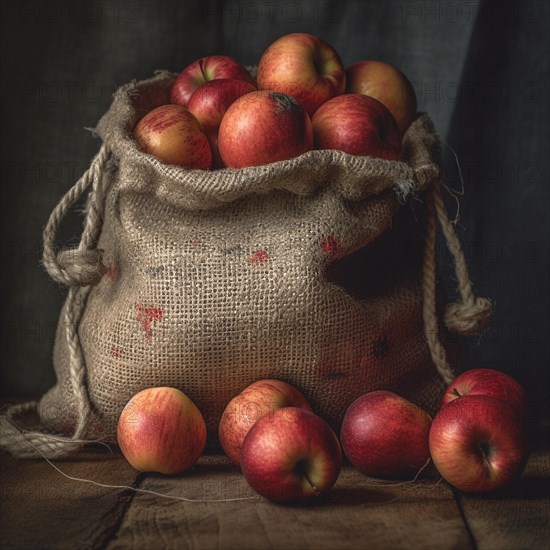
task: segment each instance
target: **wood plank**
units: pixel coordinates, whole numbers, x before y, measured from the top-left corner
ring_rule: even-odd
[[[4,453],[1,457],[0,478],[0,548],[40,549],[75,548],[98,548],[104,546],[118,526],[135,493],[124,489],[109,489],[67,479],[55,470],[44,460],[18,460]],[[56,460],[55,465],[71,476],[89,479],[113,485],[132,485],[136,478],[136,471],[128,465],[119,453],[110,454],[103,447],[89,449],[69,458]]]
[[[192,499],[208,499],[250,497],[245,501],[216,503],[190,503],[167,500],[150,494],[137,494],[133,500],[117,535],[108,547],[112,550],[120,548],[149,549],[154,547],[200,549],[209,548],[227,549],[290,548],[340,549],[366,547],[376,550],[421,548],[464,549],[473,547],[451,491],[444,483],[436,484],[434,480],[398,485],[369,478],[346,465],[333,491],[323,504],[305,507],[292,507],[276,505],[256,496],[248,486],[239,470],[225,458],[209,456],[201,458],[194,472],[170,478],[147,474],[139,488]]]
[[[550,455],[547,441],[543,437],[544,446],[534,451],[524,475],[517,483],[499,494],[480,496],[456,495],[471,533],[469,533],[449,486],[430,480],[398,485],[369,478],[346,465],[334,490],[324,502],[311,507],[288,507],[271,504],[253,493],[237,468],[222,456],[204,456],[192,472],[175,476],[137,474],[119,454],[110,455],[101,449],[90,449],[74,457],[54,462],[68,474],[111,484],[129,485],[170,495],[195,499],[248,498],[244,501],[215,503],[191,503],[164,499],[158,496],[121,489],[108,489],[65,479],[43,460],[19,461],[6,455],[2,456],[0,474],[0,547],[5,548],[141,548],[323,548],[390,548],[465,549],[474,547],[472,535],[480,550],[533,549],[548,548],[550,505],[549,501]]]
[[[462,494],[458,497],[458,501],[463,510],[468,525],[475,539],[479,550],[550,550],[550,453],[548,449],[548,428],[544,434],[539,434],[536,440],[544,446],[536,448],[532,453],[524,473],[521,478],[507,488],[490,495],[480,496]]]

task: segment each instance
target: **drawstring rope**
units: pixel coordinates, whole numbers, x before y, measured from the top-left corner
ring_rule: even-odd
[[[106,270],[101,260],[101,252],[96,248],[102,226],[102,201],[97,197],[99,184],[101,181],[104,168],[110,156],[108,149],[104,144],[92,162],[89,168],[80,179],[66,194],[54,209],[47,223],[43,233],[43,242],[44,248],[42,261],[49,275],[57,282],[68,286],[77,285],[82,286],[95,285],[100,281]],[[59,254],[56,254],[55,240],[60,223],[90,185],[92,188],[87,205],[87,214],[86,221],[79,246],[75,249],[62,250]]]
[[[436,227],[438,221],[449,250],[454,258],[455,272],[457,277],[460,300],[447,305],[444,317],[445,324],[448,329],[462,335],[472,335],[479,334],[488,327],[492,311],[492,303],[486,298],[475,297],[473,291],[464,255],[452,223],[448,217],[441,193],[441,183],[438,178],[432,184],[426,195],[426,230],[423,269],[423,309],[424,331],[432,359],[440,375],[447,384],[454,380],[454,375],[448,362],[446,352],[439,338],[439,326],[436,307]]]
[[[41,427],[42,431],[26,430],[17,426],[15,419],[19,416],[38,412],[38,405],[36,401],[13,405],[7,408],[0,417],[0,446],[8,450],[15,456],[27,458],[40,457],[41,453],[48,458],[57,458],[81,447],[87,430],[90,413],[90,402],[85,381],[86,374],[85,363],[78,333],[79,323],[92,285],[97,284],[106,270],[101,260],[101,251],[96,249],[103,223],[104,191],[102,187],[104,171],[111,154],[104,144],[88,169],[79,180],[66,194],[54,209],[43,232],[43,263],[47,271],[55,281],[70,286],[62,319],[69,352],[69,376],[77,410],[77,421],[75,431],[71,437],[61,436]],[[88,198],[86,219],[80,243],[76,249],[62,251],[56,255],[55,242],[57,231],[64,217],[71,209],[90,186],[92,187]]]
[[[71,437],[61,436],[45,429],[41,431],[25,430],[14,422],[18,416],[38,412],[38,402],[30,402],[10,406],[0,417],[0,445],[15,456],[29,458],[44,456],[49,459],[60,457],[83,446],[90,415],[90,402],[85,381],[86,370],[78,333],[78,328],[91,286],[97,284],[106,270],[97,246],[103,223],[104,191],[101,187],[104,169],[111,156],[104,144],[87,171],[62,199],[51,214],[43,234],[44,245],[43,264],[54,281],[70,286],[65,309],[64,318],[69,354],[70,379],[78,414],[75,432]],[[444,381],[448,384],[454,377],[446,356],[446,352],[440,340],[436,304],[436,226],[438,221],[450,251],[454,257],[460,301],[447,306],[444,318],[446,326],[451,330],[466,335],[477,334],[487,327],[493,307],[488,299],[475,297],[462,250],[452,224],[449,219],[442,198],[440,181],[435,179],[426,197],[426,231],[423,270],[423,309],[424,331],[433,362]],[[80,243],[76,249],[65,250],[56,255],[55,244],[56,233],[63,218],[90,186],[92,186],[87,205],[87,215]]]

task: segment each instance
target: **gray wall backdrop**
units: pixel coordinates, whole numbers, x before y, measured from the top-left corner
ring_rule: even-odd
[[[401,68],[415,84],[421,110],[430,113],[443,139],[457,152],[465,182],[458,227],[478,294],[490,296],[497,305],[493,325],[481,338],[471,341],[469,367],[492,367],[512,374],[527,386],[534,399],[536,413],[548,417],[549,361],[548,331],[549,219],[549,3],[543,1],[440,0],[341,1],[185,1],[19,1],[5,0],[0,3],[2,27],[1,103],[2,115],[1,160],[1,313],[2,395],[10,397],[40,395],[55,382],[51,358],[54,330],[65,291],[50,280],[39,265],[41,231],[52,208],[87,166],[100,145],[84,127],[93,127],[107,108],[116,87],[133,79],[149,78],[155,69],[178,71],[198,57],[218,53],[232,55],[246,64],[255,64],[266,47],[285,32],[311,32],[329,41],[340,53],[346,65],[361,59],[383,59]],[[447,149],[443,167],[449,184],[460,186],[455,160]],[[76,240],[82,219],[76,214],[64,225],[62,241]],[[450,278],[450,258],[443,252],[440,265]]]

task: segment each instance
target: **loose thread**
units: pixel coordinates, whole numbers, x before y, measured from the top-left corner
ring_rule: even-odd
[[[431,460],[429,457],[424,464],[415,475],[415,477],[411,480],[404,481],[397,483],[383,483],[379,484],[375,483],[365,483],[370,487],[397,487],[405,485],[411,485],[415,483],[418,479],[422,472],[429,466]]]
[[[452,153],[455,159],[458,171],[459,178],[461,183],[461,187],[460,191],[452,189],[454,193],[459,196],[463,196],[465,191],[465,184],[462,171],[456,151],[446,142],[442,140],[442,142]]]
[[[445,478],[441,477],[440,477],[436,483],[432,486],[432,490],[433,489],[439,485],[443,480]]]
[[[396,497],[387,501],[381,502],[365,502],[361,504],[360,503],[360,507],[366,508],[375,506],[377,507],[386,506],[402,499],[402,495],[400,495]]]
[[[461,185],[461,187],[459,191],[442,182],[440,183],[447,191],[452,198],[456,201],[457,207],[456,213],[454,219],[450,222],[454,225],[457,225],[460,220],[460,202],[459,197],[464,197],[465,188],[465,184],[462,172],[457,153],[455,151],[449,144],[442,140],[442,144],[446,146],[451,152],[453,154],[458,171],[459,178]]]
[[[163,498],[193,503],[222,503],[240,501],[257,501],[261,499],[254,497],[239,497],[224,499],[192,499],[170,495],[151,490],[125,485],[117,485],[104,483],[89,479],[72,476],[62,470],[51,461],[36,447],[30,442],[26,442],[30,445],[39,453],[46,462],[60,474],[66,478],[73,481],[91,484],[97,486],[110,489],[120,489],[131,490],[137,493],[149,494]]]

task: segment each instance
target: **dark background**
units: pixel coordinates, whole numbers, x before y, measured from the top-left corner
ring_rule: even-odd
[[[199,57],[219,53],[233,56],[246,64],[256,64],[266,46],[281,35],[297,31],[309,32],[329,41],[339,52],[345,64],[368,58],[385,60],[404,70],[416,88],[420,110],[429,112],[443,140],[457,152],[465,184],[457,229],[465,248],[477,294],[490,297],[496,305],[492,328],[470,343],[469,367],[490,367],[510,373],[526,385],[533,398],[536,413],[548,419],[549,361],[549,129],[549,3],[545,1],[429,1],[419,0],[335,1],[136,1],[4,1],[0,3],[2,25],[1,102],[2,115],[1,166],[1,386],[4,397],[38,396],[55,383],[51,355],[57,318],[65,291],[50,280],[39,264],[42,229],[52,208],[88,165],[100,144],[85,127],[93,127],[110,104],[112,92],[127,81],[150,77],[157,68],[178,71]],[[457,189],[461,185],[454,156],[445,148],[443,166],[447,182]],[[82,220],[77,214],[65,223],[61,240],[77,240]],[[452,289],[451,259],[441,247],[441,265]]]

